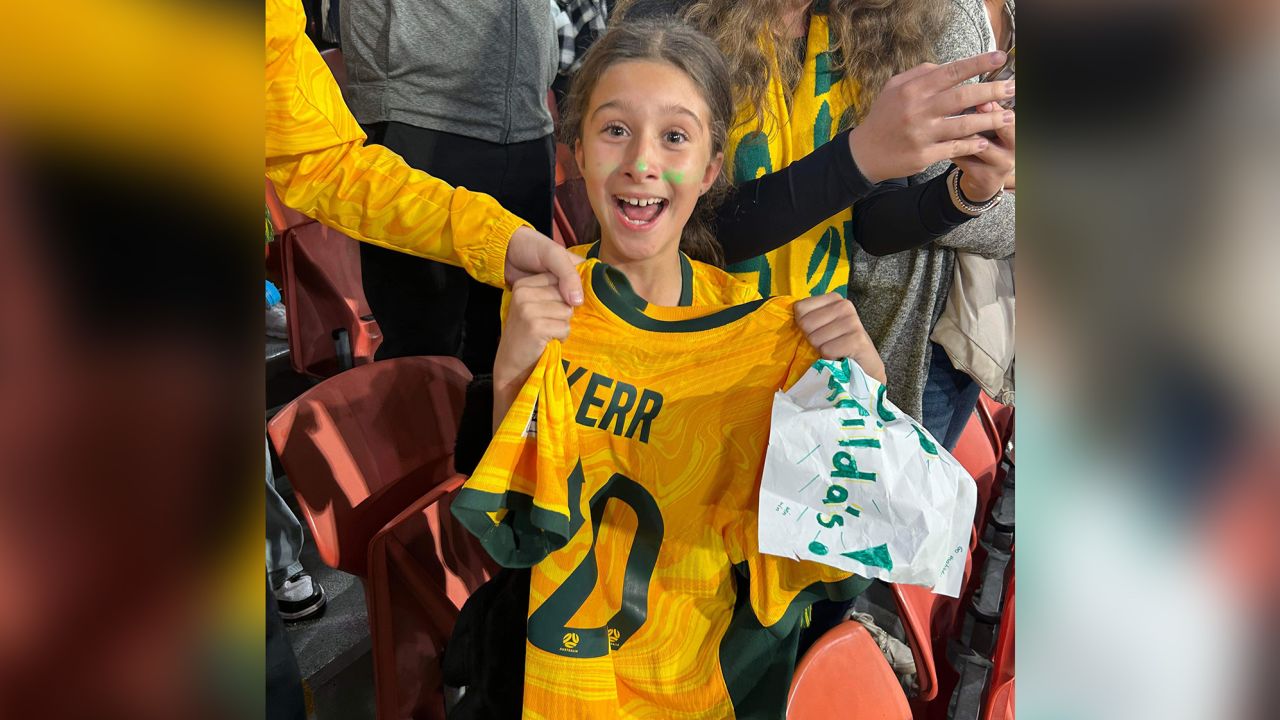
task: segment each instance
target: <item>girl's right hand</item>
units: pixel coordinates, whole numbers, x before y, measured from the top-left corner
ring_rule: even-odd
[[[976,134],[985,130],[997,130],[1006,124],[1002,113],[960,114],[967,109],[1014,96],[1014,80],[960,85],[967,79],[1001,66],[1006,55],[999,51],[974,56],[942,65],[926,63],[894,76],[887,83],[862,121],[849,135],[850,150],[856,165],[867,179],[876,184],[887,179],[914,175],[935,163],[951,158],[977,154],[987,148],[989,142]]]
[[[495,429],[532,371],[551,339],[566,340],[573,308],[562,299],[556,275],[548,273],[523,277],[513,285],[508,314],[494,362],[493,378],[494,394],[494,425]]]

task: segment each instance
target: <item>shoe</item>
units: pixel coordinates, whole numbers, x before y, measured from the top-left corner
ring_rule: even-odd
[[[304,571],[291,576],[280,588],[273,590],[281,618],[287,622],[295,622],[319,616],[323,612],[326,602],[323,588],[311,578],[309,574]]]

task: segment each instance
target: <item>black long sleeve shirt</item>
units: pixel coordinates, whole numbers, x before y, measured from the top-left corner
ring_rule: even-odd
[[[848,131],[844,131],[809,155],[776,172],[739,185],[718,210],[716,230],[728,263],[738,262],[778,248],[845,208],[853,207],[854,239],[871,255],[885,255],[925,245],[971,218],[952,204],[945,183],[945,174],[924,183],[910,185],[905,177],[874,184],[867,180],[857,167],[848,148]]]

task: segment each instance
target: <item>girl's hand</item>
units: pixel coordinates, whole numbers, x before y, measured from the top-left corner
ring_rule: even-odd
[[[498,426],[551,339],[566,340],[573,308],[564,301],[556,276],[548,273],[525,277],[515,282],[507,317],[494,362],[493,380],[494,392],[494,430]]]
[[[1011,189],[1014,182],[1015,144],[1015,132],[1014,111],[1004,109],[994,103],[989,103],[979,108],[979,114],[999,113],[1010,117],[1009,121],[996,130],[996,139],[990,143],[986,149],[970,155],[951,158],[963,172],[960,181],[960,186],[966,198],[976,203],[985,202],[1002,189]]]
[[[870,337],[866,332],[852,303],[834,291],[825,295],[805,298],[796,302],[794,306],[795,319],[813,347],[819,351],[823,358],[833,360],[847,357],[855,362],[867,373],[882,383],[887,383],[884,365]]]
[[[961,113],[969,108],[1007,99],[1015,94],[1013,80],[959,85],[967,79],[1001,66],[1006,58],[1002,51],[974,56],[942,65],[926,63],[894,76],[887,83],[861,122],[849,135],[850,150],[856,165],[865,177],[875,184],[887,179],[913,175],[942,160],[975,154],[985,150],[990,142],[976,133],[1002,128],[1006,122],[1003,113]]]

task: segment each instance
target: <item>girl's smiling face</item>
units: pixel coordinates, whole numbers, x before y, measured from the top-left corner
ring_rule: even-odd
[[[634,60],[613,64],[602,74],[592,91],[574,152],[594,211],[601,227],[603,249],[615,264],[676,256],[681,234],[700,196],[711,187],[721,168],[723,153],[712,156],[712,138],[709,124],[710,110],[698,87],[683,71],[665,62]]]

